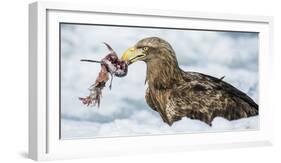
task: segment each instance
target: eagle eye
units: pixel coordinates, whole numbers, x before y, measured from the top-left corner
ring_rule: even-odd
[[[148,49],[148,47],[143,47],[142,49],[145,51],[149,50]]]

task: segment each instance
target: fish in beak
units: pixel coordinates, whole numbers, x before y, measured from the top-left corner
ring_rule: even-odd
[[[132,48],[127,49],[123,54],[121,58],[121,60],[125,61],[129,64],[131,64],[139,60],[141,60],[147,55],[144,52],[144,50],[140,48],[136,48],[132,47]]]

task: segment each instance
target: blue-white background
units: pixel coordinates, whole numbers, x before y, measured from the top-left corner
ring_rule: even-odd
[[[175,123],[171,127],[164,123],[159,115],[148,107],[145,101],[144,97],[146,86],[144,84],[146,68],[145,63],[141,62],[136,62],[129,67],[129,72],[127,76],[123,78],[114,78],[112,91],[106,87],[103,91],[103,95],[100,108],[83,106],[77,97],[83,97],[89,94],[88,87],[94,83],[100,69],[99,64],[80,62],[80,59],[94,59],[98,60],[104,57],[109,52],[101,42],[107,42],[120,55],[128,48],[144,37],[157,36],[162,38],[169,42],[176,52],[180,66],[183,70],[190,71],[196,71],[218,77],[225,76],[224,80],[245,92],[258,103],[258,33],[252,33],[229,32],[182,30],[160,29],[101,26],[65,24],[61,24],[61,31],[61,132],[62,138],[85,138],[119,136],[131,136],[135,135],[185,133],[200,132],[227,131],[246,129],[258,129],[258,117],[248,118],[230,122],[222,118],[215,118],[211,127],[202,122],[185,118]]]

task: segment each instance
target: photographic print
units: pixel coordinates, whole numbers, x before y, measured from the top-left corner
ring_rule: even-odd
[[[259,37],[257,32],[221,31],[215,31],[158,27],[148,27],[67,23],[60,23],[60,139],[97,138],[102,137],[154,135],[214,132],[230,132],[259,129],[259,67],[258,63],[259,45]]]

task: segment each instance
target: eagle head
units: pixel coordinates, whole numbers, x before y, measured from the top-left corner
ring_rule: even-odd
[[[149,64],[150,63],[154,63],[164,61],[169,61],[173,62],[177,65],[177,61],[175,53],[171,45],[166,41],[158,37],[149,37],[143,39],[139,41],[132,47],[126,50],[123,54],[121,60],[122,60],[126,61],[129,65],[137,61],[143,61]]]
[[[148,82],[148,85],[157,89],[169,88],[173,86],[177,81],[181,80],[182,76],[181,69],[179,68],[175,53],[171,45],[166,41],[158,37],[149,37],[143,39],[139,41],[132,47],[126,50],[122,56],[120,60],[126,61],[129,65],[137,61],[144,61],[147,66],[146,78],[145,83]]]

